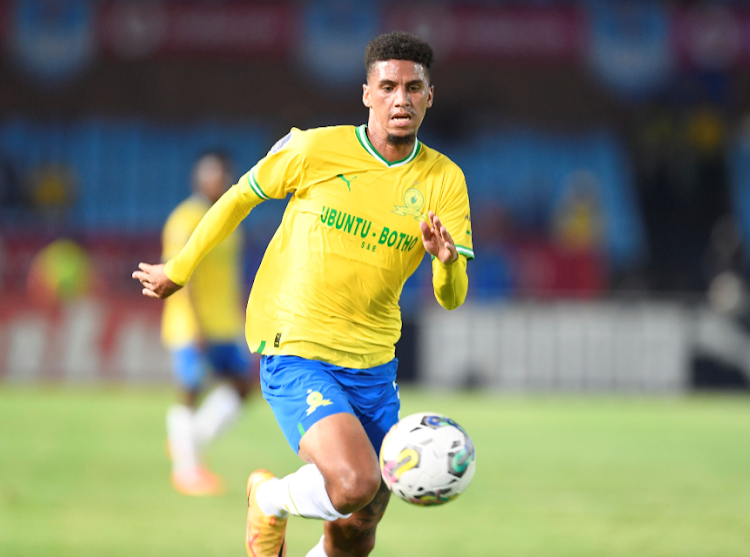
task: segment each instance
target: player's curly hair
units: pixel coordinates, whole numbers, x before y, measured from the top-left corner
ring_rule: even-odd
[[[411,33],[400,31],[394,31],[376,36],[366,47],[364,61],[367,76],[370,73],[375,62],[390,60],[405,60],[417,63],[424,67],[429,78],[431,74],[434,56],[431,46],[425,41]]]

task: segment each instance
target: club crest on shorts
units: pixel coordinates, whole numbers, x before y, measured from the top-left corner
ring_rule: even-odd
[[[329,400],[324,399],[322,393],[308,390],[308,396],[306,402],[309,407],[306,414],[308,416],[312,414],[318,407],[323,406],[331,405],[333,403]]]

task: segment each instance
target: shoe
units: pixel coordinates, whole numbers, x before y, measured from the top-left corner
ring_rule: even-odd
[[[197,468],[195,469],[189,469],[173,472],[171,478],[174,488],[180,493],[191,496],[213,496],[222,494],[224,491],[224,484],[220,477],[203,468]]]
[[[257,503],[256,496],[257,487],[263,483],[275,477],[270,471],[260,469],[250,474],[247,483],[248,507],[246,539],[246,549],[248,557],[286,557],[285,532],[288,519],[265,515],[260,509]]]

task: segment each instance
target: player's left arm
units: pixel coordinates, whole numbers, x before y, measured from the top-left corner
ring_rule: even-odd
[[[262,199],[250,191],[250,186],[246,185],[247,179],[244,175],[238,183],[231,187],[208,211],[200,221],[184,247],[165,264],[151,265],[144,263],[139,264],[139,270],[133,273],[133,278],[140,281],[143,286],[142,293],[149,297],[160,299],[166,298],[184,286],[199,263],[208,252],[227,237]]]
[[[465,301],[468,290],[467,260],[474,257],[472,242],[469,204],[465,180],[459,169],[456,177],[451,182],[442,196],[438,207],[439,217],[431,210],[428,215],[428,222],[420,222],[424,247],[433,258],[433,286],[436,298],[443,307],[450,310],[457,308]]]
[[[184,248],[165,264],[157,265],[139,264],[139,271],[135,271],[132,276],[143,284],[143,295],[154,298],[165,298],[184,286],[203,257],[234,230],[256,205],[267,199],[282,199],[296,187],[304,154],[304,133],[294,128],[287,135],[276,143],[266,156],[262,159],[218,200],[201,219]]]

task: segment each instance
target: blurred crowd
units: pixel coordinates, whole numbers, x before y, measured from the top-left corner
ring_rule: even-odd
[[[0,37],[5,55],[0,63],[0,293],[26,290],[36,256],[55,239],[68,238],[86,252],[97,280],[86,283],[111,295],[134,295],[127,273],[138,260],[159,258],[159,232],[169,211],[189,194],[189,171],[196,154],[217,147],[232,155],[238,176],[253,164],[289,127],[364,122],[366,115],[359,102],[362,73],[359,44],[383,29],[402,27],[433,40],[437,53],[436,101],[419,139],[447,154],[463,168],[469,185],[476,257],[471,266],[471,296],[477,299],[526,297],[593,298],[634,291],[658,294],[714,292],[715,299],[732,300],[726,291],[744,292],[750,231],[750,112],[750,20],[739,2],[604,2],[440,1],[407,6],[384,0],[357,3],[333,0],[264,4],[231,1],[133,2],[70,0],[23,0],[0,3]],[[255,211],[246,225],[248,284],[283,210],[283,202]],[[429,271],[424,264],[405,288],[404,305],[408,312],[430,297]]]

